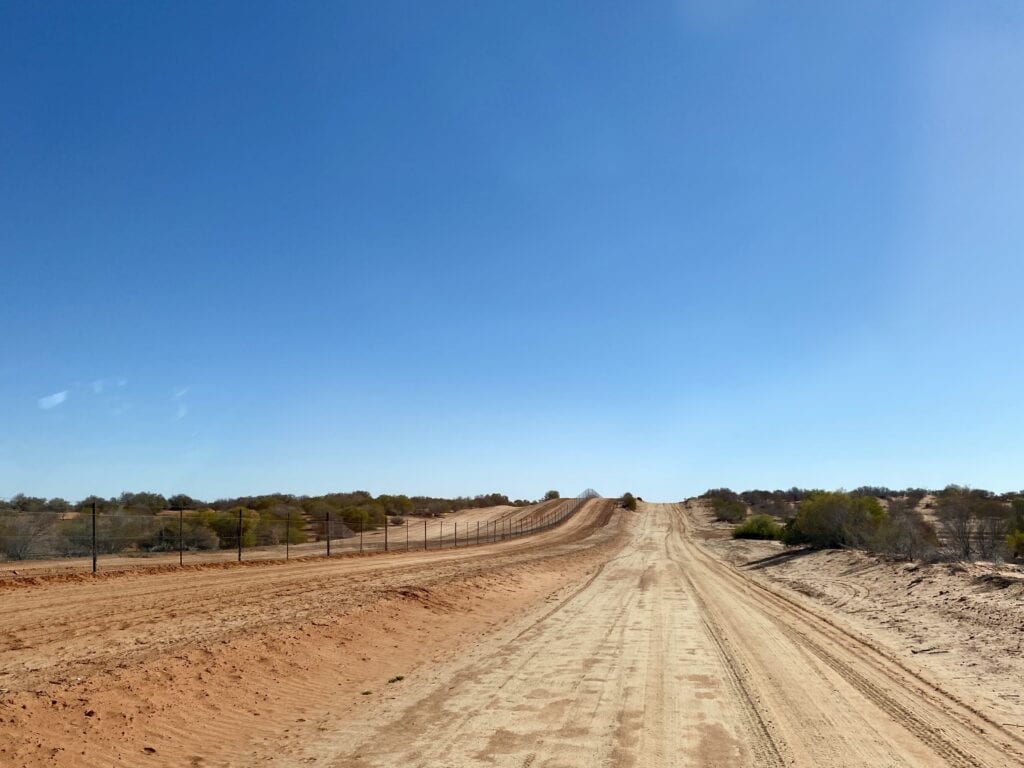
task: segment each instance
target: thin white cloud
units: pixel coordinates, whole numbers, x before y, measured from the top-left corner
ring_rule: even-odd
[[[188,412],[188,406],[182,403],[178,405],[176,412],[175,419],[180,420],[186,416]]]
[[[179,400],[189,393],[189,387],[179,387],[174,389],[171,396],[172,400]]]
[[[51,395],[39,398],[37,401],[39,409],[49,410],[58,406],[66,401],[68,394],[68,389]]]

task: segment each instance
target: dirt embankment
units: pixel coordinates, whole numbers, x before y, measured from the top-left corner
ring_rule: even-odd
[[[608,501],[596,500],[558,529],[513,542],[463,549],[246,567],[129,574],[95,581],[52,583],[3,590],[0,634],[0,766],[252,765],[258,755],[276,754],[330,730],[375,699],[387,698],[400,682],[434,660],[459,654],[465,644],[558,597],[621,545],[623,530]]]
[[[776,542],[732,540],[730,534],[732,526],[713,522],[710,514],[695,501],[686,507],[697,535],[711,551],[757,581],[786,590],[815,610],[832,614],[855,631],[878,642],[913,669],[941,681],[943,687],[990,713],[993,719],[1024,736],[1024,697],[1019,688],[1024,677],[1024,574],[1018,566],[1004,564],[952,563],[923,564],[894,561],[854,550],[811,551],[786,549]]]

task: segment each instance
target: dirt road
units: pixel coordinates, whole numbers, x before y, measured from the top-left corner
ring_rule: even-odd
[[[870,638],[856,638],[825,610],[818,611],[726,564],[703,549],[680,505],[645,504],[638,513],[613,512],[611,502],[595,501],[562,527],[531,538],[488,546],[357,559],[141,576],[6,591],[0,625],[0,765],[41,766],[151,765],[376,768],[635,766],[957,766],[968,768],[1024,765],[1024,743],[975,702],[908,668]]]
[[[476,640],[534,610],[576,584],[622,543],[625,521],[611,514],[613,502],[597,499],[557,527],[536,534],[489,545],[303,561],[198,567],[159,572],[139,571],[0,584],[0,767],[52,766],[99,767],[144,765],[245,766],[257,763],[262,753],[285,754],[359,711],[384,692],[388,681],[474,646]]]
[[[1022,742],[997,724],[921,680],[890,659],[783,596],[758,585],[704,552],[687,534],[687,523],[677,505],[645,505],[638,516],[632,543],[561,604],[522,623],[471,654],[405,686],[397,696],[308,746],[301,755],[281,755],[272,765],[308,764],[350,768],[385,766],[786,766],[1005,766],[1022,764]]]

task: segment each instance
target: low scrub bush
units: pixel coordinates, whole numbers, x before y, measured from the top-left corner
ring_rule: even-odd
[[[789,521],[783,531],[783,541],[789,544],[808,544],[815,548],[864,547],[875,538],[878,530],[885,518],[885,511],[876,498],[869,496],[856,496],[843,492],[814,492],[802,501],[796,516]]]
[[[1006,539],[1006,543],[1007,549],[1012,557],[1016,558],[1020,558],[1024,557],[1024,531],[1018,530],[1009,534]]]
[[[709,502],[715,521],[737,524],[744,520],[747,516],[747,504],[741,499],[740,495],[728,488],[708,489],[700,498]]]
[[[771,517],[763,514],[750,517],[735,528],[732,534],[733,538],[742,539],[779,540],[782,536],[783,528]]]
[[[729,499],[720,497],[712,500],[712,509],[714,516],[717,521],[736,524],[744,520],[747,515],[747,506],[741,501],[737,499]]]

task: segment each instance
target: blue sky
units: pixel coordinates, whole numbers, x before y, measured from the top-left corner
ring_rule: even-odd
[[[1024,488],[1023,355],[1024,203],[1024,17],[1017,3],[768,3],[679,0],[635,3],[6,3],[0,11],[0,280],[0,497],[20,492],[72,498],[142,489],[210,497],[281,490],[303,494],[345,489],[450,495],[492,491],[535,498],[551,487],[674,500],[716,486],[753,487],[970,484],[1000,490]]]

